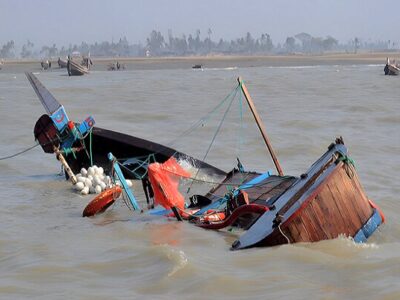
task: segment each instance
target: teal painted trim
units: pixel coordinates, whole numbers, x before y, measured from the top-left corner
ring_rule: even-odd
[[[379,213],[375,208],[373,214],[370,218],[363,226],[355,235],[353,239],[354,239],[354,241],[358,243],[362,243],[366,241],[382,223],[382,219]]]
[[[244,190],[252,187],[260,183],[264,180],[271,176],[271,175],[270,171],[266,171],[268,172],[262,174],[257,177],[256,177],[249,181],[239,186],[239,190]]]
[[[172,210],[168,210],[162,207],[156,207],[156,208],[149,210],[147,213],[151,215],[157,215],[164,216],[169,214],[172,213]]]
[[[131,190],[128,186],[124,176],[115,158],[111,153],[108,154],[108,159],[113,162],[113,167],[116,174],[121,183],[124,190],[134,210],[140,210],[140,208]]]
[[[248,189],[252,187],[257,184],[261,183],[264,180],[271,176],[271,175],[270,171],[266,171],[268,172],[262,174],[243,184],[239,186],[239,188],[234,191],[233,196],[237,196],[238,195],[240,190],[243,190]],[[201,209],[193,215],[199,216],[198,215],[204,214],[207,210],[217,208],[221,205],[227,202],[228,199],[226,195],[225,197],[221,198],[207,206]]]

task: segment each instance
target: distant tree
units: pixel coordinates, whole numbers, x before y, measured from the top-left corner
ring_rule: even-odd
[[[189,33],[188,40],[188,49],[191,53],[192,52],[195,50],[195,41],[192,35],[190,34]]]
[[[58,56],[58,50],[55,43],[51,47],[47,46],[43,46],[40,51],[40,54],[45,57],[54,57]]]
[[[302,45],[302,50],[305,52],[311,52],[311,43],[312,37],[310,34],[306,33],[302,32],[304,33],[300,33],[296,35],[295,34],[295,39],[296,38],[301,41]]]
[[[356,54],[360,46],[360,42],[358,38],[356,37],[355,36],[354,43],[354,53]]]
[[[285,42],[284,47],[288,53],[290,53],[294,52],[296,46],[295,43],[295,38],[293,37],[287,37],[286,41]]]
[[[201,48],[201,44],[200,35],[201,34],[200,29],[197,29],[196,31],[195,44],[194,42],[195,50],[197,51]]]
[[[10,41],[9,41],[5,44],[2,47],[0,51],[0,57],[5,58],[14,58],[15,56],[15,44],[13,40],[12,40]]]
[[[260,47],[262,51],[266,52],[270,52],[273,48],[273,44],[269,34],[265,33],[263,33],[259,41],[259,47]]]
[[[55,43],[54,45],[53,43],[52,47],[49,48],[49,54],[48,52],[49,57],[54,57],[58,56],[58,50]]]
[[[333,50],[338,45],[338,41],[332,37],[330,36],[327,37],[327,38],[322,41],[322,45],[324,50]]]
[[[163,48],[165,48],[165,42],[164,38],[160,32],[158,30],[158,32],[154,30],[151,33],[149,38],[147,38],[147,46],[153,55],[155,54],[157,55],[161,54]]]
[[[20,55],[23,58],[28,58],[33,56],[33,52],[32,52],[34,45],[30,40],[27,40],[27,43],[22,46],[22,49]]]

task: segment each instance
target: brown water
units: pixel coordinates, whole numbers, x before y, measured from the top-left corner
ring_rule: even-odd
[[[135,70],[134,65],[121,72],[95,71],[84,77],[68,77],[63,69],[44,73],[36,68],[37,76],[66,108],[70,118],[80,122],[89,114],[94,116],[98,126],[115,130],[167,144],[222,100],[235,87],[237,75],[243,77],[256,104],[286,174],[298,175],[305,171],[326,149],[336,136],[343,135],[367,193],[385,212],[387,221],[369,240],[367,244],[359,245],[346,238],[310,244],[299,244],[231,252],[229,248],[239,232],[223,233],[203,230],[188,224],[132,213],[120,202],[109,212],[92,219],[80,217],[83,209],[93,196],[78,196],[59,173],[60,166],[53,156],[44,154],[39,147],[15,158],[0,161],[0,299],[290,299],[400,299],[400,213],[398,176],[400,172],[400,78],[383,76],[383,65],[340,65],[281,67],[240,67],[212,68],[201,71],[175,67],[158,69],[154,64],[151,70]],[[0,157],[10,155],[33,145],[33,127],[39,116],[45,112],[22,71],[32,65],[3,68],[0,72]],[[238,154],[247,169],[262,171],[274,169],[253,123],[246,111],[242,135],[236,114],[241,108],[234,104],[222,130],[206,161],[226,170],[234,167]],[[203,158],[215,129],[206,124],[204,131],[186,137],[173,144],[178,150]],[[213,123],[218,125],[222,112]]]

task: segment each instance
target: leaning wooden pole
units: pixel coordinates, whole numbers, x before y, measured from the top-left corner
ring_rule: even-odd
[[[266,131],[261,119],[257,111],[249,93],[246,86],[245,85],[240,77],[238,77],[238,81],[251,111],[256,121],[256,123],[260,131],[266,145],[274,163],[277,171],[280,176],[284,176],[283,171],[277,158],[272,146],[266,133]]]
[[[60,161],[69,177],[69,178],[73,184],[75,184],[77,183],[77,179],[75,175],[69,166],[63,155],[59,149],[55,146],[53,146],[53,149],[55,153],[58,160]]]

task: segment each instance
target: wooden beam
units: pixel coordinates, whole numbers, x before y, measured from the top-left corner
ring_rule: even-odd
[[[73,184],[75,184],[77,183],[77,179],[75,175],[69,166],[67,162],[59,149],[55,146],[53,146],[54,151],[58,160],[60,161],[69,177],[69,178]]]
[[[244,83],[240,77],[238,77],[238,81],[241,87],[243,93],[245,97],[251,111],[256,121],[256,123],[260,131],[265,143],[274,163],[277,171],[280,176],[284,175],[283,171],[277,158],[272,146],[266,133],[266,131],[261,119],[257,111],[249,93]]]

